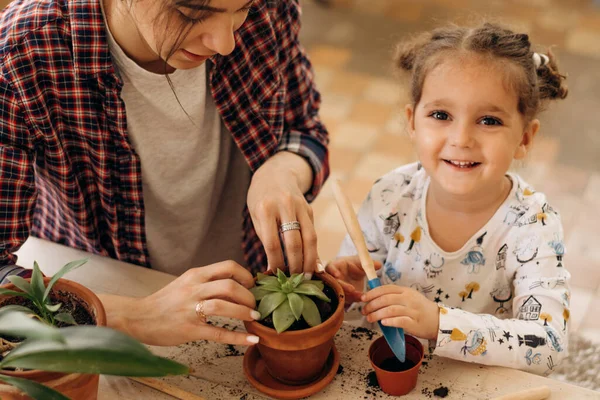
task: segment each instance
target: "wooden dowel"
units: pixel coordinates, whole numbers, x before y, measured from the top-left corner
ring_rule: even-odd
[[[532,388],[509,394],[494,398],[493,400],[541,400],[545,399],[550,396],[551,393],[549,387],[545,386],[540,387]]]
[[[369,280],[377,278],[373,262],[367,248],[363,234],[355,212],[351,202],[342,189],[338,180],[333,180],[333,190],[335,199],[339,210],[341,214],[348,233],[352,240],[357,250],[363,270]]]
[[[204,398],[189,392],[167,383],[161,380],[152,378],[145,378],[129,377],[130,380],[137,382],[152,388],[161,392],[172,396],[178,399],[185,400],[207,400]]]

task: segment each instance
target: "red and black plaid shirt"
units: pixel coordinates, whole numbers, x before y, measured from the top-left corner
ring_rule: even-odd
[[[140,160],[127,136],[125,106],[120,96],[122,82],[116,73],[107,44],[106,29],[98,0],[16,0],[1,13],[0,22],[0,266],[14,264],[16,260],[14,253],[30,234],[90,252],[149,267],[150,263],[144,228],[144,209]],[[328,135],[318,116],[320,97],[314,86],[311,65],[297,39],[300,27],[298,2],[290,0],[258,0],[243,26],[236,33],[236,49],[228,57],[214,56],[210,76],[210,89],[219,112],[253,172],[278,150],[292,151],[306,158],[314,172],[313,186],[308,196],[310,201],[317,194],[329,173],[327,150]],[[248,265],[252,270],[264,269],[266,258],[246,209],[244,213],[243,244]]]

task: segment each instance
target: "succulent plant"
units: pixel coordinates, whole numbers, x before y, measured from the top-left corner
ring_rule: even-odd
[[[295,322],[303,318],[309,326],[313,327],[322,323],[319,311],[315,303],[309,296],[313,296],[326,302],[332,301],[323,293],[324,283],[318,280],[305,280],[304,273],[294,274],[288,278],[283,271],[277,270],[277,276],[271,276],[260,273],[257,274],[257,286],[251,289],[257,302],[259,301],[258,310],[262,320],[272,314],[273,325],[278,333],[284,332]]]

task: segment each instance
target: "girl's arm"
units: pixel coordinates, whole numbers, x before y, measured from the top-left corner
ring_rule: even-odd
[[[471,362],[515,368],[538,374],[547,375],[568,355],[569,283],[570,274],[564,267],[562,260],[562,229],[558,215],[547,211],[543,222],[512,228],[515,233],[507,259],[506,270],[513,275],[506,281],[512,284],[514,289],[513,312],[512,319],[502,319],[486,314],[476,314],[446,307],[440,307],[439,328],[434,354]],[[524,253],[535,255],[532,259]],[[560,246],[560,251],[556,250],[556,245]]]

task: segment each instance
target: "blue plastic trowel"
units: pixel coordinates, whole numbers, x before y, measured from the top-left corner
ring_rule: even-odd
[[[337,205],[346,227],[346,229],[356,248],[360,259],[361,265],[368,279],[368,285],[370,289],[381,286],[381,282],[376,273],[373,262],[368,251],[363,234],[352,205],[350,201],[343,191],[338,181],[333,181],[333,190]],[[379,322],[380,327],[386,340],[393,352],[400,362],[404,362],[406,352],[404,331],[400,328],[385,326]]]

